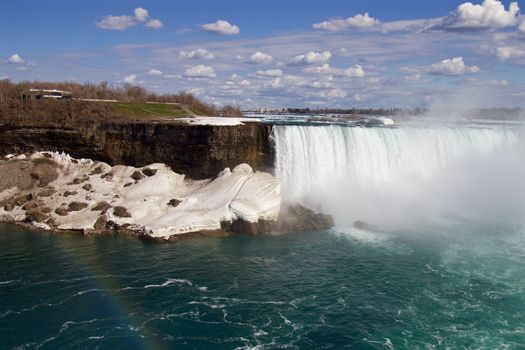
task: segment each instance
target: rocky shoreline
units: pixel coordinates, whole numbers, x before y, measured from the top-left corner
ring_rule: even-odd
[[[205,236],[227,236],[233,234],[276,234],[330,228],[333,224],[331,217],[298,205],[281,207],[280,184],[270,173],[256,172],[247,164],[240,164],[232,170],[226,168],[212,179],[193,180],[172,171],[170,167],[159,162],[140,168],[119,165],[113,166],[103,162],[75,158],[56,152],[37,152],[31,155],[10,156],[0,162],[0,221],[23,225],[27,227],[55,231],[79,231],[86,235],[110,234],[116,233],[157,242],[170,242]]]

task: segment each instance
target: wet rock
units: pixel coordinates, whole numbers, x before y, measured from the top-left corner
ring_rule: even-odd
[[[333,218],[329,215],[318,213],[301,205],[294,205],[286,208],[280,216],[277,222],[277,227],[282,233],[301,231],[312,231],[328,229],[334,226]]]
[[[88,205],[87,203],[74,201],[69,204],[68,207],[71,211],[79,211],[88,207]]]
[[[83,189],[86,191],[91,191],[93,188],[91,184],[86,184],[82,186],[82,190]]]
[[[137,170],[136,172],[135,170],[131,176],[131,178],[135,180],[135,181],[139,181],[141,180],[146,176],[143,173]]]
[[[94,229],[100,231],[106,230],[106,229],[108,225],[108,221],[106,215],[103,215],[99,216],[94,224]]]
[[[131,217],[131,215],[127,209],[125,207],[121,206],[118,206],[113,209],[113,215],[117,216],[118,217],[122,217],[124,218]]]
[[[169,206],[176,207],[182,202],[179,200],[175,199],[171,199],[167,204]]]
[[[129,182],[125,184],[124,183],[123,187],[128,187],[134,184],[133,182]]]
[[[76,191],[65,191],[63,194],[64,197],[73,196],[73,195],[77,195],[79,193]]]

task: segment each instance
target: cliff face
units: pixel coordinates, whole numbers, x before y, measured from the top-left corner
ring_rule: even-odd
[[[90,128],[68,128],[24,127],[13,125],[0,125],[0,155],[12,153],[31,153],[37,151],[63,151],[76,158],[87,158],[103,161],[113,165],[122,164],[139,167],[154,163],[164,163],[170,166],[175,172],[185,174],[192,178],[198,179],[211,178],[228,166],[232,168],[241,163],[247,163],[255,170],[273,171],[274,153],[270,140],[271,126],[255,122],[232,126],[204,125],[191,125],[179,123],[140,122],[126,124],[108,123],[94,125]]]

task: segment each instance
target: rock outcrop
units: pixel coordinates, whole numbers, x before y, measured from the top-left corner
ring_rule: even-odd
[[[0,154],[31,154],[41,150],[63,152],[77,158],[84,158],[102,161],[112,165],[123,165],[142,167],[154,163],[163,163],[171,167],[176,172],[197,179],[211,178],[227,167],[232,168],[242,163],[250,165],[254,170],[272,171],[274,162],[274,154],[270,138],[272,126],[256,122],[244,122],[237,125],[193,125],[187,122],[167,121],[142,121],[133,123],[114,123],[108,122],[94,125],[90,128],[52,127],[27,127],[9,124],[0,124]]]

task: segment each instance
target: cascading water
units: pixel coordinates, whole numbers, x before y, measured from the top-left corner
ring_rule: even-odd
[[[524,167],[520,156],[520,131],[511,128],[445,127],[362,128],[332,125],[326,126],[303,126],[281,125],[274,128],[274,136],[276,151],[276,174],[281,181],[284,197],[292,201],[306,200],[333,214],[338,225],[350,225],[356,220],[369,220],[377,224],[393,225],[423,217],[430,217],[444,214],[465,215],[487,210],[503,210],[505,206],[498,202],[499,196],[511,206],[522,205],[522,189],[509,194],[509,186],[491,192],[488,187],[495,189],[505,183],[519,181]],[[511,203],[514,197],[520,203]],[[491,200],[494,205],[488,205]]]

